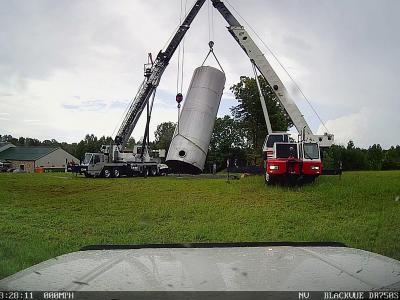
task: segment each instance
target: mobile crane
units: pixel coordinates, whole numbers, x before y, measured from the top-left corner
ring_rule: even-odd
[[[312,131],[295,103],[288,93],[284,85],[266,58],[245,29],[232,14],[222,1],[218,0],[211,0],[214,6],[221,14],[229,25],[228,30],[249,58],[253,67],[258,88],[262,107],[268,132],[266,139],[263,146],[263,154],[265,169],[265,180],[267,184],[271,184],[275,182],[288,179],[291,180],[303,179],[305,181],[312,181],[322,173],[322,165],[320,148],[329,147],[333,144],[334,138],[333,134],[314,135]],[[265,102],[258,79],[257,70],[261,73],[274,92],[279,102],[291,119],[299,134],[297,143],[291,140],[288,133],[284,132],[273,132],[270,122]]]
[[[213,5],[228,23],[228,30],[249,58],[254,69],[258,86],[257,69],[272,88],[279,102],[291,119],[299,134],[298,141],[294,142],[289,138],[289,134],[285,132],[272,132],[264,98],[259,87],[261,104],[268,130],[268,134],[263,147],[263,153],[266,171],[265,176],[266,183],[271,183],[281,178],[290,177],[296,178],[300,177],[312,180],[322,173],[322,164],[320,154],[320,147],[328,147],[332,145],[334,138],[332,134],[314,135],[295,103],[290,97],[285,87],[268,61],[245,29],[232,14],[221,0],[211,0]],[[167,66],[174,53],[188,30],[191,24],[206,0],[197,0],[176,32],[165,51],[160,51],[155,61],[145,66],[145,77],[134,99],[129,108],[114,140],[114,144],[101,146],[101,153],[87,153],[82,164],[74,168],[87,176],[119,177],[121,175],[132,175],[136,173],[157,175],[166,166],[161,165],[149,158],[146,142],[148,138],[148,131],[152,108],[156,89]],[[123,151],[132,132],[147,104],[147,119],[143,149],[139,157],[130,157]]]
[[[138,91],[129,108],[112,144],[101,146],[101,153],[86,153],[83,161],[80,165],[69,166],[68,170],[78,173],[83,174],[87,177],[113,177],[141,175],[161,175],[165,173],[168,167],[164,164],[160,164],[159,161],[152,159],[149,155],[148,144],[149,126],[155,93],[161,78],[169,62],[203,4],[206,0],[198,0],[193,6],[180,26],[168,45],[165,51],[160,51],[157,56],[154,62],[150,54],[149,59],[151,63],[145,64],[144,69],[144,79]],[[123,152],[128,141],[142,113],[147,105],[147,116],[145,133],[142,147],[137,148],[141,150],[133,154]]]
[[[312,181],[322,173],[321,148],[329,147],[333,144],[334,138],[333,134],[315,135],[311,130],[296,104],[290,96],[282,82],[264,55],[250,36],[246,30],[232,14],[222,1],[218,0],[211,0],[214,6],[221,14],[228,23],[228,31],[233,37],[249,58],[253,68],[256,80],[268,133],[263,146],[263,154],[265,170],[265,182],[268,184],[287,179],[292,180],[302,179],[305,181]],[[273,132],[269,118],[265,102],[258,79],[257,70],[261,73],[274,92],[279,102],[291,119],[299,134],[297,142],[291,140],[288,132]]]
[[[322,173],[322,165],[320,148],[329,147],[333,144],[334,138],[333,134],[314,135],[312,131],[295,103],[288,93],[284,85],[264,55],[244,28],[221,1],[217,0],[212,0],[214,6],[222,15],[229,24],[228,30],[250,59],[252,64],[260,96],[261,105],[263,110],[268,132],[266,139],[263,146],[263,156],[265,164],[265,181],[268,184],[287,179],[292,180],[302,179],[305,181],[312,181]],[[289,133],[283,132],[273,132],[270,122],[264,98],[258,81],[257,70],[261,73],[274,92],[279,102],[291,119],[299,134],[297,142],[290,140]]]

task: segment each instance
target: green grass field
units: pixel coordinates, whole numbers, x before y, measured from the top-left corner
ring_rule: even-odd
[[[345,172],[340,181],[338,177],[321,177],[312,185],[294,188],[265,186],[262,176],[252,176],[227,184],[224,179],[204,179],[167,177],[149,178],[89,179],[62,173],[36,174],[0,174],[0,278],[55,256],[77,250],[88,244],[127,244],[160,243],[258,241],[338,241],[354,247],[376,252],[400,260],[400,201],[395,200],[400,194],[400,171],[387,171],[383,172]]]

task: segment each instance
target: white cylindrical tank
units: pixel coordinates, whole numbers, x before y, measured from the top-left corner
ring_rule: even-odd
[[[179,119],[179,125],[175,130],[165,163],[173,170],[184,173],[197,174],[203,171],[205,161],[216,118],[226,79],[224,73],[217,69],[209,66],[203,66],[195,69]]]

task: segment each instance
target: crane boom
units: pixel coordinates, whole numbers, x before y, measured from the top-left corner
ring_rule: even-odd
[[[135,127],[140,116],[149,100],[151,95],[154,93],[167,66],[175,51],[185,35],[195,17],[203,5],[206,0],[197,0],[183,22],[179,27],[177,31],[164,52],[160,51],[151,69],[149,77],[145,78],[140,86],[138,91],[128,110],[115,138],[115,142],[121,151],[124,149]]]
[[[253,63],[269,84],[276,95],[280,103],[291,119],[299,134],[301,134],[304,140],[317,143],[322,147],[328,147],[332,145],[333,141],[333,135],[329,134],[319,135],[314,135],[301,112],[293,100],[282,82],[264,55],[244,28],[232,14],[222,1],[218,0],[211,0],[214,6],[229,24],[228,30]]]

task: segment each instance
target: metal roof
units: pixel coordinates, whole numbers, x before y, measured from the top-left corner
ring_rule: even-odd
[[[12,147],[0,152],[0,159],[7,160],[19,160],[34,161],[58,149],[58,147]]]
[[[8,145],[14,147],[16,146],[9,142],[0,142],[0,148]]]

